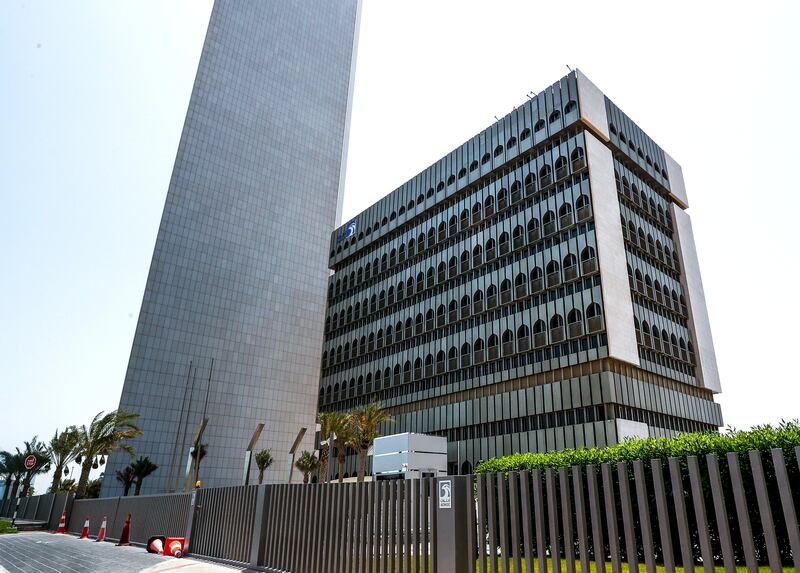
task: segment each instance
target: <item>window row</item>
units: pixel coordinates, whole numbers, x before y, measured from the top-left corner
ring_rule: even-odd
[[[609,129],[612,135],[616,136],[621,144],[627,146],[631,155],[633,156],[637,156],[644,161],[647,165],[651,167],[666,180],[668,180],[668,175],[665,167],[661,166],[657,161],[652,159],[649,154],[645,153],[638,145],[621,130],[618,131],[614,123],[609,122]]]
[[[693,364],[695,363],[695,357],[693,345],[691,341],[686,341],[683,337],[679,337],[674,334],[670,334],[664,329],[659,330],[656,325],[650,326],[646,320],[640,322],[637,317],[634,317],[634,324],[638,343],[655,350]]]
[[[499,191],[496,198],[497,210],[501,210],[521,199],[524,185],[524,192],[528,195],[535,193],[539,189],[550,186],[556,181],[563,179],[572,172],[577,171],[586,166],[586,159],[583,147],[578,146],[569,155],[569,159],[563,155],[557,157],[553,165],[545,164],[540,167],[537,173],[532,172],[527,175],[522,183],[518,180],[514,181],[508,190],[504,188]],[[398,212],[394,212],[360,233],[357,237],[352,237],[341,244],[331,251],[331,257],[349,248],[352,244],[377,231],[382,226],[387,225],[398,217],[406,213],[406,209],[402,206]],[[486,200],[486,217],[494,213],[495,198],[490,195]],[[426,199],[421,193],[416,204],[420,204]],[[412,201],[407,209],[411,210],[414,206]],[[445,184],[440,183],[442,191]]]
[[[636,184],[629,184],[627,177],[623,175],[621,179],[617,170],[615,168],[615,181],[617,192],[631,201],[635,206],[670,232],[672,231],[672,225],[671,216],[665,204],[665,200],[654,192],[652,194],[658,196],[658,201],[648,192],[647,187],[643,186],[641,192]]]
[[[340,345],[334,350],[323,352],[322,367],[328,368],[365,355],[393,344],[430,331],[444,324],[446,314],[455,313],[452,320],[457,320],[458,311],[454,300],[450,307],[453,311],[445,311],[444,304],[438,308],[434,319],[434,312],[429,310],[424,319],[420,312],[414,321],[409,317],[405,322],[398,322],[394,328],[390,325],[377,331],[352,342]],[[534,323],[534,347],[540,347],[548,344],[561,342],[567,338],[575,338],[584,334],[583,315],[579,309],[573,309],[566,314],[566,329],[563,316],[557,313],[546,323],[541,318]],[[603,329],[603,321],[600,306],[596,303],[590,303],[586,309],[587,332],[596,332]],[[547,339],[547,324],[549,324],[551,337]],[[525,348],[520,348],[521,352],[530,348],[530,344]],[[527,326],[521,327],[527,332]]]
[[[464,210],[459,218],[452,216],[449,223],[441,222],[437,228],[431,227],[427,233],[421,233],[416,239],[412,238],[395,248],[354,271],[339,278],[335,275],[328,288],[329,304],[333,298],[344,294],[368,280],[376,277],[437,244],[457,235],[460,231],[479,222],[483,216],[490,216],[494,211],[494,203],[490,195],[485,204],[476,203],[470,211]],[[472,267],[506,254],[512,249],[520,248],[527,242],[533,242],[555,234],[577,222],[584,222],[592,216],[589,196],[583,192],[576,199],[574,205],[566,200],[559,208],[557,212],[551,209],[545,212],[541,219],[534,217],[529,220],[525,227],[518,225],[513,229],[511,234],[503,231],[497,241],[489,238],[484,247],[474,247],[472,260],[468,251],[462,251],[461,260],[466,262],[468,271],[470,259]],[[475,257],[476,248],[479,256]]]
[[[649,274],[644,274],[638,269],[634,270],[628,264],[628,277],[631,290],[642,294],[686,318],[688,315],[684,294],[680,294],[674,289],[670,290],[666,284],[661,284],[657,279],[653,280]]]
[[[586,308],[585,315],[578,309],[572,309],[565,315],[555,314],[546,322],[540,318],[534,323],[532,329],[525,325],[520,326],[515,333],[508,328],[500,336],[493,334],[486,339],[480,338],[476,339],[473,344],[466,342],[459,347],[451,346],[447,352],[440,350],[436,354],[428,353],[424,358],[418,357],[412,362],[408,359],[402,366],[398,364],[375,372],[374,378],[376,383],[375,390],[380,389],[380,380],[390,380],[392,384],[398,384],[456,370],[488,361],[510,356],[517,353],[558,343],[590,333],[598,332],[603,329],[603,320],[601,308],[598,303],[592,303]]]
[[[642,227],[638,227],[632,220],[628,221],[621,215],[621,222],[623,238],[627,240],[635,247],[654,258],[674,271],[680,272],[680,263],[677,251],[671,250],[668,245],[663,245],[659,239],[655,239],[651,233],[646,233]]]
[[[537,266],[527,275],[519,272],[514,279],[513,288],[511,280],[505,279],[500,284],[499,295],[496,285],[490,285],[486,291],[486,310],[508,302],[515,298],[522,298],[593,273],[598,270],[596,251],[592,246],[586,246],[580,253],[580,259],[570,252],[560,261],[553,259],[543,267]],[[329,333],[360,319],[380,311],[414,293],[414,285],[420,291],[425,288],[430,288],[447,280],[447,269],[442,262],[436,272],[431,266],[426,274],[418,273],[416,284],[412,276],[405,282],[400,282],[396,288],[390,287],[367,300],[348,307],[341,315],[336,312],[326,319],[325,332]],[[460,307],[451,300],[447,315],[452,322],[458,319],[457,315],[459,307],[462,319],[484,311],[484,294],[482,290],[476,290],[471,300],[468,295],[462,297]],[[458,259],[452,257],[449,273],[451,278],[458,274]],[[481,256],[482,250],[481,246],[476,246],[472,253],[472,261]],[[442,323],[438,325],[440,313],[437,309],[437,327],[444,325],[444,305],[440,305]],[[461,262],[462,273],[464,270],[465,258],[462,253]],[[470,254],[466,250],[466,265],[470,264]],[[433,321],[433,309],[429,319]]]

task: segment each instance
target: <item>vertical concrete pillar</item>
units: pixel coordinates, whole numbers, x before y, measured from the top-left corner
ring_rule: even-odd
[[[468,492],[469,482],[467,476],[449,476],[436,479],[437,493],[435,497],[437,521],[437,538],[436,569],[438,573],[462,573],[469,570],[467,565],[472,557],[472,552],[468,550],[467,536],[468,528]]]
[[[269,485],[260,485],[258,487],[253,529],[250,553],[249,567],[254,569],[259,566],[260,557],[263,553],[265,546],[266,539],[265,530],[265,522],[267,514],[270,495]]]

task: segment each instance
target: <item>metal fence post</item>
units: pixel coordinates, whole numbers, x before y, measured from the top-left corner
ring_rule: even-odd
[[[187,554],[191,552],[191,542],[192,532],[197,513],[199,507],[198,503],[199,495],[198,489],[193,489],[190,493],[189,503],[190,507],[187,522],[185,536],[184,535],[185,540],[184,547]]]
[[[469,485],[467,476],[450,476],[436,479],[437,492],[436,501],[437,536],[435,541],[436,545],[436,573],[462,573],[468,570],[468,559],[472,558],[471,552],[463,550],[467,545],[468,509],[468,491]]]
[[[258,485],[252,537],[250,549],[250,553],[249,566],[253,568],[259,566],[259,562],[263,553],[266,541],[266,532],[265,525],[267,514],[267,506],[270,497],[268,489],[270,485]]]

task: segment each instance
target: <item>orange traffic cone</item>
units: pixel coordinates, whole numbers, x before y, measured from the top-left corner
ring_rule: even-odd
[[[174,557],[179,558],[183,556],[184,550],[185,538],[166,538],[166,553]]]
[[[101,526],[96,539],[96,542],[100,542],[105,540],[106,534],[107,522],[107,518],[108,517],[104,516],[102,521]]]
[[[148,541],[146,547],[147,552],[151,553],[155,553],[159,555],[164,555],[164,543],[166,538],[162,536],[152,536]]]
[[[55,533],[58,534],[65,534],[66,532],[66,512],[63,512],[62,514],[59,522],[58,527]]]
[[[87,516],[81,533],[79,539],[86,539],[89,537],[89,533],[90,521],[88,516]]]
[[[118,543],[115,545],[120,546],[130,546],[130,532],[131,518],[131,514],[129,513],[124,523],[123,529]]]

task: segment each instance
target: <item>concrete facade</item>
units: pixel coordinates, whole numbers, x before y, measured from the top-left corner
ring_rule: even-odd
[[[217,0],[213,8],[167,195],[119,406],[139,413],[144,436],[131,442],[138,455],[149,457],[160,468],[144,482],[143,493],[182,490],[189,448],[203,416],[209,419],[200,443],[207,444],[207,454],[201,465],[200,478],[207,487],[242,484],[245,449],[258,423],[266,424],[254,449],[271,448],[275,460],[266,481],[284,481],[288,469],[287,455],[299,431],[307,430],[299,448],[312,450],[328,271],[325,251],[340,210],[360,2],[245,2]],[[118,495],[122,489],[114,474],[131,461],[126,454],[114,453],[107,464],[102,495]],[[253,462],[251,482],[257,472]]]
[[[692,293],[699,273],[683,241],[693,242],[674,213],[685,205],[685,190],[675,162],[580,72],[574,72],[548,87],[347,222],[331,235],[329,288],[319,400],[321,410],[345,411],[377,399],[395,418],[382,433],[415,432],[447,437],[449,473],[469,473],[480,460],[512,453],[610,445],[629,435],[669,436],[677,432],[709,430],[722,424],[721,411],[712,396],[720,387],[706,380],[705,365],[712,364],[713,348],[702,342],[708,329],[698,328],[702,298]],[[344,478],[355,472],[356,457],[348,461]]]

